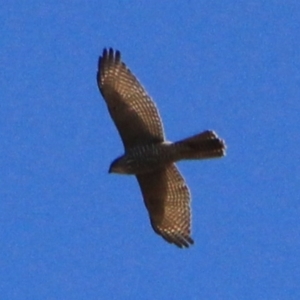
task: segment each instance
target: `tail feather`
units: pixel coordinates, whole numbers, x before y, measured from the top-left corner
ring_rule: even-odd
[[[186,159],[200,159],[215,158],[224,156],[226,147],[224,141],[220,139],[214,131],[205,131],[205,132],[198,134],[180,141],[175,143],[180,149],[181,155]]]

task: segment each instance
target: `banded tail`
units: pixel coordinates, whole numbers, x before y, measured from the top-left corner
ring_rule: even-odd
[[[224,141],[219,138],[214,131],[205,131],[201,133],[180,141],[176,142],[175,145],[180,149],[180,153],[182,157],[181,159],[205,159],[221,157],[225,155],[226,147]]]

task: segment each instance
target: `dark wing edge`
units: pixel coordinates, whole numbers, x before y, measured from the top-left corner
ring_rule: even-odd
[[[154,231],[168,242],[174,244],[180,248],[186,248],[195,243],[191,237],[191,221],[190,198],[189,190],[182,176],[175,165],[176,164],[170,164],[164,168],[156,170],[150,173],[136,175],[144,199],[145,205],[148,211],[152,227]]]

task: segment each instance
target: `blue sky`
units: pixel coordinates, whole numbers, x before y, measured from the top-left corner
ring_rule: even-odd
[[[299,172],[300,124],[300,36],[299,32],[300,4],[296,1],[210,1],[206,0],[170,1],[121,0],[117,1],[11,1],[2,4],[1,13],[0,82],[1,86],[0,119],[0,262],[0,299],[300,299],[300,176]],[[135,177],[108,174],[109,163],[123,151],[122,144],[97,87],[95,78],[98,58],[104,47],[114,47],[121,51],[124,60],[156,102],[163,120],[167,138],[174,141],[211,128],[227,142],[227,156],[219,160],[184,162],[178,164],[190,188],[192,196],[194,246],[183,251],[167,243],[152,231]]]

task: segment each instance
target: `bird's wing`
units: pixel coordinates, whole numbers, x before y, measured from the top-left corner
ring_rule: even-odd
[[[101,93],[106,102],[109,111],[122,139],[125,149],[143,144],[164,141],[164,136],[163,127],[159,113],[154,103],[136,78],[121,60],[121,55],[119,51],[113,51],[113,49],[104,49],[102,55],[99,59],[97,77],[98,86]]]
[[[167,241],[176,245],[179,247],[189,247],[189,245],[194,243],[191,237],[191,223],[190,200],[190,193],[184,179],[174,164],[170,164],[165,167],[152,172],[136,175],[138,181],[141,189],[146,206],[148,210],[152,226],[155,232],[163,237]]]

